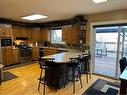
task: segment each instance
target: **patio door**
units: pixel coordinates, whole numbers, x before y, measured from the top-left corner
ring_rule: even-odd
[[[109,76],[114,77],[115,77],[116,71],[116,63],[117,53],[118,37],[118,31],[119,27],[115,26],[117,27],[106,27],[96,28],[96,46],[95,50],[96,48],[95,53],[95,73],[96,73]]]
[[[94,53],[95,51],[94,60],[94,73],[107,76],[116,78],[117,76],[118,78],[119,72],[119,60],[122,56],[126,55],[126,47],[122,47],[126,45],[122,45],[125,44],[127,45],[126,38],[122,38],[125,37],[120,35],[124,35],[125,32],[120,32],[124,30],[123,29],[121,26],[109,26],[107,27],[95,27],[94,30],[96,36],[95,37],[95,48]]]

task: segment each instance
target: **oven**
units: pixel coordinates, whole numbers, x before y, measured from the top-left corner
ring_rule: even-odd
[[[10,37],[4,37],[0,38],[0,43],[1,45],[0,44],[1,47],[8,46],[12,46],[12,38]]]
[[[20,63],[22,63],[31,62],[32,60],[32,49],[31,48],[21,49],[20,47],[19,51],[20,49]]]

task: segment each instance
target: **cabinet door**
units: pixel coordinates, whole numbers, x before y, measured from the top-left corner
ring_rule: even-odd
[[[22,31],[19,27],[15,26],[13,26],[13,38],[15,41],[16,37],[21,37],[22,35]]]
[[[8,65],[6,61],[7,61],[6,56],[6,48],[1,48],[1,57],[2,55],[1,61],[3,65]]]
[[[32,59],[34,60],[38,60],[39,58],[39,47],[32,47]]]
[[[30,40],[31,36],[31,29],[29,28],[22,28],[22,37],[28,37]]]
[[[43,41],[47,41],[51,40],[51,36],[50,29],[46,28],[41,28],[40,31],[40,40]]]
[[[74,42],[75,44],[79,44],[80,40],[80,27],[79,26],[75,26],[73,32],[74,30]]]
[[[14,64],[19,63],[19,49],[13,49],[13,62]]]
[[[41,41],[40,36],[40,29],[36,28],[38,29],[32,29],[32,40],[33,42],[37,42]]]
[[[4,25],[6,26],[4,27],[5,29],[5,33],[6,31],[5,35],[8,36],[12,36],[12,30],[13,32],[12,27],[13,26],[8,25]]]
[[[15,26],[13,28],[13,37],[15,41],[16,37],[28,37],[29,40],[31,40],[31,30],[33,29],[29,28]]]
[[[3,37],[7,37],[10,36],[8,37],[12,36],[12,26],[11,25],[1,24],[0,25],[0,36]]]
[[[8,65],[13,64],[13,51],[12,47],[7,47],[6,50],[6,56],[7,64],[10,64]]]
[[[62,31],[62,40],[63,42],[67,42],[68,38],[68,32],[65,26],[64,28],[63,26]]]
[[[13,51],[12,47],[6,47],[2,48],[2,63],[5,65],[9,65],[13,64]]]

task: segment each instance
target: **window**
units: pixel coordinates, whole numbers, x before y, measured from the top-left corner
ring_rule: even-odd
[[[52,42],[58,43],[62,42],[62,29],[53,29],[55,30],[51,30],[52,36]]]

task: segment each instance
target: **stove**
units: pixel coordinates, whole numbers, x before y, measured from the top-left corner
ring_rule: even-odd
[[[19,47],[20,59],[20,63],[32,62],[32,48],[28,46],[30,45],[26,42],[21,42],[18,47]]]
[[[22,48],[19,49],[20,53],[20,63],[22,63],[31,62],[32,60],[32,49],[31,48],[21,49]]]

